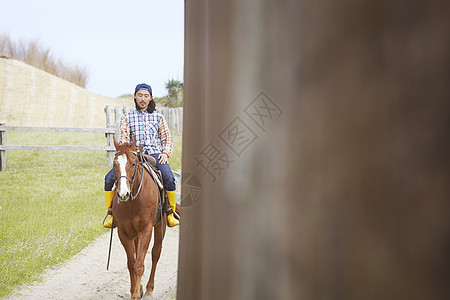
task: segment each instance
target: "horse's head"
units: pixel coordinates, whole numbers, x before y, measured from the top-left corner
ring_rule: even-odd
[[[123,202],[128,200],[131,194],[138,167],[138,155],[136,145],[136,141],[133,137],[132,143],[119,144],[114,137],[114,143],[116,150],[116,154],[113,162],[113,166],[116,179],[116,188],[118,199]]]

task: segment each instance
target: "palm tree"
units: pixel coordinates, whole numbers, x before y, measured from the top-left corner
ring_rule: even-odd
[[[174,79],[170,79],[165,83],[165,87],[168,92],[168,103],[170,107],[175,107],[180,106],[182,105],[183,89],[183,82]]]

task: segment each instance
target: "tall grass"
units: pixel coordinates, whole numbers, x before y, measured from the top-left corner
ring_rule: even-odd
[[[85,66],[77,65],[72,65],[64,61],[63,59],[54,57],[49,48],[43,47],[37,40],[25,41],[13,41],[9,35],[2,34],[4,35],[0,35],[0,55],[4,57],[17,59],[42,70],[49,73],[73,83],[81,87],[86,88],[89,77],[89,72]]]
[[[106,212],[103,195],[104,176],[110,170],[106,166],[106,152],[100,151],[7,151],[7,169],[0,173],[0,298],[9,295],[16,287],[39,279],[44,270],[65,261],[89,244],[93,239],[106,232],[101,223]],[[30,132],[7,132],[7,144],[24,145],[104,145],[106,141],[103,133],[52,133]],[[175,136],[174,153],[170,162],[173,169],[181,171],[181,137]]]

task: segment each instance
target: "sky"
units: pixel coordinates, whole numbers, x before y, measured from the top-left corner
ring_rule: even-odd
[[[0,34],[7,34],[15,42],[37,40],[42,47],[51,49],[53,56],[62,59],[70,64],[85,66],[89,75],[87,90],[103,96],[115,97],[133,93],[136,84],[144,82],[152,86],[154,96],[159,97],[166,95],[165,82],[169,79],[183,80],[184,56],[184,0],[30,0],[11,0],[0,2]]]

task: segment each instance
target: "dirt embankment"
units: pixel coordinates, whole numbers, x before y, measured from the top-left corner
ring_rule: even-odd
[[[14,59],[0,58],[0,123],[4,122],[8,125],[13,126],[58,127],[95,128],[106,127],[106,121],[104,109],[106,105],[115,106],[129,106],[133,104],[128,100],[106,97],[92,93],[74,84]]]

